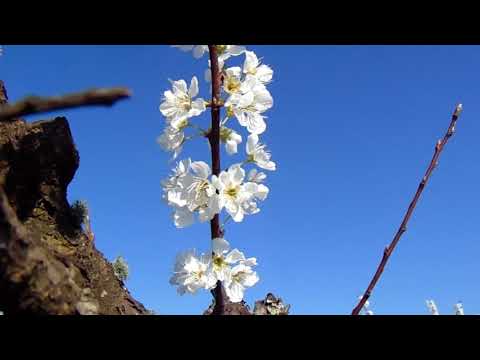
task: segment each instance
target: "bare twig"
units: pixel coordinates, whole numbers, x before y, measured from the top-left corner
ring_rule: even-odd
[[[27,98],[12,105],[3,105],[0,109],[0,121],[11,121],[19,117],[33,114],[42,113],[58,110],[86,106],[111,106],[116,102],[120,100],[131,96],[130,91],[126,88],[103,88],[88,90],[84,92],[76,93],[63,96],[47,97],[40,97],[32,96]]]
[[[352,311],[352,315],[358,315],[366,302],[369,298],[385,267],[388,260],[393,252],[401,237],[406,231],[408,222],[425,187],[433,171],[438,164],[438,160],[443,149],[446,144],[455,131],[456,123],[462,110],[462,105],[458,104],[454,112],[448,129],[442,140],[438,141],[435,146],[435,152],[426,172],[419,185],[414,197],[392,242],[384,250],[383,256],[379,265],[371,281],[362,297],[357,305]]]

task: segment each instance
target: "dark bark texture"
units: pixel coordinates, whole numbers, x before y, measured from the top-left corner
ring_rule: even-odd
[[[51,120],[28,123],[21,119],[0,123],[0,309],[7,314],[88,314],[120,315],[151,314],[144,306],[133,298],[120,280],[115,276],[112,266],[96,248],[92,238],[77,226],[67,199],[67,188],[79,166],[79,155],[74,143],[67,120],[63,116]],[[7,100],[6,93],[1,91],[0,106]]]

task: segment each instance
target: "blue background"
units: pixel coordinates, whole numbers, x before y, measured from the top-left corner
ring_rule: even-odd
[[[480,313],[479,274],[479,192],[478,139],[480,132],[479,72],[480,50],[479,46],[279,46],[248,46],[275,70],[274,81],[269,87],[276,105],[268,113],[268,129],[262,139],[271,149],[279,171],[269,174],[270,197],[261,205],[262,211],[239,224],[230,223],[225,237],[233,246],[258,259],[260,282],[245,294],[249,305],[271,291],[292,305],[292,314],[348,314],[367,285],[381,257],[384,247],[390,242],[432,156],[435,142],[444,134],[456,103],[462,101],[465,110],[458,124],[457,132],[447,146],[404,236],[391,259],[371,299],[371,307],[376,314],[427,314],[425,300],[433,297],[442,313],[452,313],[454,303],[463,300],[466,313]],[[127,285],[133,295],[148,307],[161,314],[199,314],[210,305],[210,293],[180,297],[168,282],[176,252],[193,247],[206,252],[209,248],[209,225],[201,224],[177,231],[170,218],[170,210],[161,200],[160,180],[168,174],[172,165],[155,141],[165,125],[158,108],[163,91],[169,88],[168,79],[188,79],[197,74],[201,84],[201,96],[208,98],[208,88],[203,79],[207,58],[196,60],[189,54],[167,46],[6,46],[0,61],[0,79],[5,80],[11,102],[29,94],[56,95],[92,87],[125,85],[133,90],[133,98],[110,108],[87,108],[29,117],[29,121],[59,115],[67,115],[81,157],[79,169],[69,189],[69,200],[84,199],[89,203],[97,247],[110,260],[122,254],[132,269]],[[210,161],[208,147],[204,141],[186,144],[182,157]],[[242,143],[239,157],[221,160],[223,165],[242,159],[244,148]],[[206,127],[210,120],[207,113],[196,121]]]

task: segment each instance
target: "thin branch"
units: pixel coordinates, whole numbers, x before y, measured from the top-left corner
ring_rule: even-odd
[[[454,112],[448,129],[442,140],[439,140],[436,145],[434,154],[425,174],[420,183],[414,197],[392,242],[384,250],[383,256],[379,265],[371,281],[361,299],[357,305],[352,311],[352,315],[358,315],[366,302],[369,298],[376,284],[380,278],[386,265],[388,260],[393,252],[401,237],[406,231],[408,222],[426,185],[438,163],[440,155],[446,144],[455,131],[456,123],[462,110],[462,105],[458,104]]]
[[[11,121],[16,118],[28,115],[53,111],[58,110],[87,106],[111,106],[118,101],[131,96],[130,91],[126,88],[103,88],[99,89],[93,89],[78,93],[70,94],[64,96],[46,97],[42,97],[32,96],[27,98],[12,105],[3,105],[0,109],[0,121]]]
[[[218,61],[218,57],[217,50],[215,45],[209,45],[209,50],[211,66],[212,98],[210,105],[211,107],[211,116],[212,120],[211,127],[208,137],[211,146],[212,164],[212,174],[218,176],[219,176],[221,170],[220,155],[220,114],[221,76]],[[225,293],[221,282],[219,281],[213,292],[212,290],[215,300],[215,306],[213,310],[213,314],[218,315],[223,315],[225,312]],[[212,239],[222,237],[222,232],[219,219],[219,214],[216,214],[211,221],[211,235]]]

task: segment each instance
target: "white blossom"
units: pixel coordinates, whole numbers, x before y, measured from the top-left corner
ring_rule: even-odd
[[[194,76],[191,81],[189,88],[187,90],[187,85],[184,80],[172,81],[172,90],[165,91],[163,101],[159,108],[162,114],[165,116],[172,127],[177,128],[182,125],[185,126],[185,119],[199,115],[206,110],[205,101],[201,98],[194,100],[192,99],[198,95],[198,79]]]
[[[220,208],[221,210],[223,206],[235,222],[239,222],[243,221],[245,211],[241,205],[251,196],[244,190],[243,181],[245,177],[245,171],[239,166],[232,166],[226,171],[222,171],[218,177],[214,175],[212,177],[212,183],[219,192]]]
[[[242,137],[238,133],[231,129],[224,126],[222,126],[220,130],[220,139],[225,145],[227,153],[230,155],[236,154],[238,150],[238,146],[242,141]]]
[[[213,267],[213,271],[218,281],[227,281],[231,273],[231,265],[246,260],[244,254],[237,249],[230,251],[230,246],[227,240],[220,238],[216,238],[212,240],[212,245],[213,259],[212,263]]]
[[[186,205],[186,200],[182,198],[182,191],[180,179],[185,176],[188,172],[191,164],[191,160],[192,159],[188,158],[177,163],[176,167],[173,170],[173,175],[166,179],[161,182],[163,189],[163,198],[169,205],[173,205],[181,207]]]
[[[239,163],[231,166],[227,171],[222,171],[218,177],[214,175],[212,177],[212,183],[218,191],[220,209],[225,208],[227,212],[235,222],[239,222],[243,221],[245,215],[251,215],[259,212],[256,200],[265,200],[270,190],[265,185],[252,182],[243,182],[245,178],[245,171],[241,167]]]
[[[455,313],[455,315],[464,315],[463,303],[459,302],[458,303],[454,305]]]
[[[162,182],[164,197],[168,204],[174,208],[173,218],[175,226],[179,228],[183,228],[194,224],[194,214],[198,212],[198,218],[202,223],[211,220],[215,214],[220,213],[219,197],[216,193],[216,190],[210,182],[208,178],[211,173],[210,167],[206,163],[201,161],[193,162],[189,159],[179,163],[174,171],[174,175],[170,177]]]
[[[183,252],[177,255],[174,269],[174,273],[170,280],[170,284],[178,286],[177,290],[179,294],[184,295],[186,292],[194,294],[200,289],[209,289],[214,287],[216,283],[216,279],[211,269],[210,262],[212,257],[202,254],[201,256],[197,257],[194,250],[188,250],[190,251]]]
[[[260,212],[256,200],[261,200],[261,201],[265,200],[268,195],[269,191],[268,187],[262,184],[252,182],[248,182],[244,184],[244,189],[248,196],[246,200],[242,203],[242,207],[245,214],[252,215]]]
[[[208,49],[208,45],[174,45],[172,46],[178,48],[184,52],[188,52],[192,51],[193,56],[197,59],[201,58],[204,54],[204,53],[209,51]]]
[[[429,310],[432,316],[433,315],[439,315],[438,309],[434,301],[432,300],[426,300],[426,303]]]
[[[224,62],[228,59],[233,56],[237,56],[243,54],[246,50],[246,48],[242,46],[236,45],[216,45],[217,50],[218,58],[219,61]]]
[[[241,93],[234,93],[229,97],[225,103],[228,112],[234,115],[242,126],[246,127],[250,133],[261,134],[266,130],[266,123],[262,114],[273,106],[273,100],[270,94],[264,85],[258,81],[254,76],[248,76],[247,77],[242,84],[242,89]]]
[[[230,300],[235,303],[243,300],[245,289],[255,285],[259,280],[257,273],[249,266],[245,265],[245,263],[241,263],[232,268],[228,277],[224,285],[226,293]]]
[[[239,67],[233,67],[226,69],[224,73],[223,88],[226,93],[231,94],[240,93],[242,89],[242,76],[241,78],[242,69]]]
[[[267,170],[272,171],[276,171],[276,164],[271,160],[271,154],[266,149],[266,145],[259,143],[259,138],[257,134],[250,134],[247,140],[246,150],[248,157],[248,162],[253,162],[261,168]]]
[[[272,80],[273,74],[273,70],[268,66],[260,63],[256,55],[253,51],[245,51],[245,59],[243,67],[243,73],[254,76],[259,81],[264,84],[268,83]]]
[[[257,172],[259,171],[255,168],[254,168],[252,169],[251,169],[247,177],[248,181],[260,184],[261,183],[265,180],[267,176],[266,174],[262,172]]]
[[[211,204],[210,199],[216,199],[216,203],[218,204],[217,194],[214,187],[208,179],[211,173],[209,165],[202,161],[191,162],[190,168],[193,173],[187,173],[181,180],[183,189],[185,190],[186,205],[192,212],[206,207],[213,206],[215,207],[215,201]],[[213,218],[214,213],[211,217]],[[216,208],[218,208],[217,204]]]
[[[174,225],[178,228],[185,228],[190,226],[194,224],[195,220],[194,213],[190,211],[187,207],[182,207],[174,206],[175,211],[174,209],[173,217]]]
[[[169,152],[173,152],[173,159],[176,159],[181,152],[182,151],[182,147],[186,139],[185,135],[183,130],[178,130],[170,126],[164,128],[163,133],[157,138],[157,142],[163,150]]]
[[[251,267],[257,265],[256,258],[250,258],[246,259],[243,253],[236,249],[229,252],[230,247],[229,242],[222,238],[215,238],[212,243],[212,249],[214,254],[213,259],[213,271],[218,281],[222,281],[227,295],[232,302],[240,302],[243,298],[245,289],[254,285],[258,282],[259,279],[257,273],[253,271]],[[232,267],[232,264],[237,264]]]

